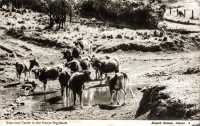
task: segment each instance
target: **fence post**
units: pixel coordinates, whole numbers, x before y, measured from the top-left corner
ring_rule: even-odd
[[[184,17],[186,17],[185,13],[185,9],[184,12]]]
[[[177,17],[178,15],[178,7],[177,9]]]
[[[192,9],[192,15],[191,19],[194,19],[194,14]]]
[[[171,6],[170,8],[170,16],[171,14]]]

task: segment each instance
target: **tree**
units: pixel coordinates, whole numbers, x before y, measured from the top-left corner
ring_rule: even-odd
[[[71,8],[69,2],[70,1],[62,0],[45,0],[46,3],[46,7],[47,13],[50,19],[49,26],[50,27],[51,27],[55,24],[54,23],[58,24],[59,27],[57,28],[60,29],[62,25],[62,29],[64,25],[64,24],[66,21],[66,16],[69,12],[70,13]]]

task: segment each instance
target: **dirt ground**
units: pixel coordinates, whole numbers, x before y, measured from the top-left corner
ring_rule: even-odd
[[[163,41],[154,41],[160,38],[152,37],[144,41],[142,34],[152,34],[153,31],[145,30],[139,30],[137,31],[126,29],[104,28],[90,27],[74,24],[71,26],[68,25],[66,31],[60,31],[54,32],[45,30],[41,32],[35,32],[32,28],[39,27],[44,29],[44,25],[39,26],[37,21],[26,20],[24,26],[28,29],[29,25],[31,28],[26,31],[24,36],[35,37],[38,33],[41,38],[47,37],[53,40],[57,39],[57,43],[73,45],[71,43],[82,36],[83,39],[92,38],[95,48],[94,54],[98,56],[108,55],[109,56],[116,57],[120,63],[120,71],[127,73],[129,77],[131,85],[135,85],[134,93],[137,96],[132,100],[127,101],[127,106],[112,107],[105,104],[95,104],[91,107],[79,108],[74,110],[70,106],[56,111],[30,111],[22,112],[23,105],[14,106],[14,101],[6,103],[4,108],[1,108],[1,119],[70,119],[101,120],[124,119],[128,120],[137,119],[175,119],[198,120],[200,117],[200,102],[199,97],[200,89],[199,81],[200,83],[200,53],[198,45],[200,45],[198,38],[193,41],[184,41],[182,46],[176,46],[176,51],[171,50],[164,46],[162,46],[160,50],[152,51],[147,50],[157,44],[163,43]],[[34,57],[38,58],[41,66],[52,66],[58,64],[62,64],[66,61],[62,57],[61,51],[67,49],[62,46],[49,46],[38,41],[31,40],[29,39],[25,40],[7,35],[5,31],[12,27],[21,27],[21,24],[17,23],[17,21],[13,21],[13,26],[7,25],[7,21],[13,20],[12,16],[1,19],[0,26],[1,26],[0,33],[0,84],[2,88],[10,84],[15,84],[17,83],[14,63],[17,61],[28,60]],[[136,49],[128,49],[123,52],[124,48],[120,48],[119,43],[133,43],[137,45],[145,45],[145,47],[141,46],[137,46]],[[58,90],[60,89],[58,81],[48,81],[48,91],[52,88]],[[41,82],[35,80],[32,73],[32,80],[40,85],[35,89],[42,91],[43,87]],[[93,81],[86,84],[86,87],[89,87],[99,85],[100,81]],[[37,13],[33,13],[26,17],[32,19],[36,15],[36,19],[42,18]],[[26,106],[27,101],[31,102],[31,97],[27,95],[23,100]],[[6,96],[2,91],[0,98],[6,100]],[[181,114],[171,117],[172,112],[177,112]],[[95,76],[95,72],[91,67],[92,77],[93,79]],[[25,15],[21,16],[17,14],[18,20],[21,20]],[[145,86],[149,86],[142,90],[143,93],[136,88],[142,88]],[[16,98],[17,98],[16,94],[7,94]],[[156,99],[153,98],[158,95],[161,96]],[[18,56],[14,57],[13,52]],[[113,47],[118,47],[117,49],[113,49]],[[153,93],[154,89],[156,90],[154,95]],[[176,101],[179,101],[175,107]],[[4,12],[0,12],[1,16]],[[152,109],[156,107],[158,110]],[[175,110],[180,107],[182,109]],[[165,87],[161,89],[158,87]],[[161,114],[162,112],[166,114]]]

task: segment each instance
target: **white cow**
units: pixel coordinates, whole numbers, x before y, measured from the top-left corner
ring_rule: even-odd
[[[85,39],[87,40],[78,40],[74,42],[73,43],[77,46],[83,50],[83,52],[86,51],[88,51],[88,54],[91,55],[92,53],[92,41],[89,39]]]

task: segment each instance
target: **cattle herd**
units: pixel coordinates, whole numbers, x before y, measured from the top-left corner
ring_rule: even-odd
[[[74,42],[74,47],[67,49],[63,52],[61,52],[63,55],[63,59],[66,59],[65,64],[57,65],[53,67],[41,67],[39,64],[37,59],[35,58],[32,60],[21,62],[16,62],[15,67],[16,65],[16,73],[20,83],[20,79],[21,75],[23,72],[25,75],[23,83],[24,81],[25,83],[26,73],[29,72],[29,78],[31,70],[35,75],[35,79],[39,79],[43,84],[44,88],[44,92],[46,92],[46,85],[48,80],[55,80],[58,78],[61,88],[61,94],[63,98],[64,99],[68,98],[70,91],[72,91],[74,98],[74,106],[76,102],[76,94],[79,96],[80,102],[81,107],[83,107],[82,98],[82,94],[85,88],[84,83],[92,80],[90,77],[91,71],[88,69],[91,67],[95,70],[96,78],[96,79],[100,78],[100,84],[102,84],[102,75],[105,74],[106,81],[105,81],[109,88],[111,95],[111,100],[110,104],[112,105],[113,101],[113,96],[114,92],[116,92],[117,98],[117,104],[119,104],[118,95],[118,91],[121,91],[124,95],[124,101],[123,105],[127,103],[125,103],[126,91],[126,86],[128,81],[128,77],[125,73],[121,72],[119,72],[119,61],[115,58],[107,56],[98,57],[94,55],[92,55],[92,41],[88,39],[86,40],[78,40]],[[106,74],[111,72],[115,72],[114,76],[108,75]],[[88,56],[81,57],[82,55],[80,54],[85,54],[86,52]],[[32,90],[36,87],[34,82],[33,84],[33,88],[29,88]],[[33,69],[34,65],[40,67],[36,69]],[[132,91],[130,87],[130,90],[132,94],[133,97],[134,95]],[[24,83],[20,84],[23,85]]]

